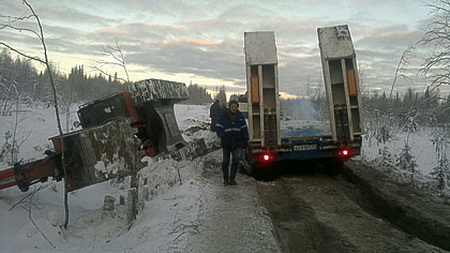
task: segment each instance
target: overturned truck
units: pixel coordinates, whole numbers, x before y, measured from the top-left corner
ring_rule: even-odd
[[[146,165],[140,162],[142,156],[146,155],[153,157],[164,153],[176,156],[187,155],[192,155],[191,148],[205,143],[198,140],[195,144],[189,144],[183,139],[176,120],[174,110],[174,104],[190,98],[185,84],[176,82],[156,79],[147,79],[129,85],[129,91],[119,92],[80,106],[78,112],[79,124],[84,129],[49,138],[53,144],[54,150],[46,150],[46,158],[26,164],[15,164],[13,168],[0,171],[0,189],[16,185],[23,191],[27,191],[30,185],[40,182],[46,182],[49,176],[58,181],[64,177],[67,191],[72,191],[120,176],[127,176]],[[63,160],[66,173],[64,175]]]

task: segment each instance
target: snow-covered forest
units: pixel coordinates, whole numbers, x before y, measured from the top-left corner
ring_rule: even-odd
[[[48,73],[38,71],[30,61],[22,57],[13,57],[10,50],[3,49],[0,55],[0,113],[4,115],[9,114],[17,103],[31,105],[31,104],[42,103],[52,105],[51,87]],[[127,83],[118,79],[117,73],[112,76],[101,74],[95,74],[91,75],[86,72],[83,66],[74,66],[68,74],[58,72],[52,73],[55,76],[59,103],[65,108],[70,104],[87,102],[95,100],[115,92],[126,90]],[[208,103],[212,101],[210,94],[202,87],[194,84],[187,87],[191,98],[186,103],[193,104],[204,103]]]
[[[393,99],[389,99],[385,93],[379,94],[362,94],[362,101],[364,109],[365,132],[363,146],[364,152],[360,158],[373,165],[379,165],[401,181],[408,181],[439,194],[448,191],[450,180],[450,166],[449,162],[450,152],[450,97],[442,96],[439,91],[431,92],[428,88],[423,92],[413,92],[410,88],[407,93],[401,95],[397,93]],[[281,101],[283,114],[287,119],[291,118],[303,120],[324,121],[329,120],[326,97],[320,96],[313,99],[290,99]]]

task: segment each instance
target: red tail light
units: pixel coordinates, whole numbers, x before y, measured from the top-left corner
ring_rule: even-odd
[[[260,160],[263,162],[269,162],[274,160],[275,158],[273,154],[269,153],[265,153],[260,156]]]
[[[347,149],[342,149],[338,151],[338,155],[342,157],[346,157],[350,156],[351,152],[351,150]]]

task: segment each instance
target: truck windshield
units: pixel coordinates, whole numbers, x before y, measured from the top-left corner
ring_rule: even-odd
[[[118,95],[102,100],[96,101],[83,107],[78,110],[78,116],[81,122],[83,128],[97,125],[102,124],[108,121],[113,118],[118,117],[129,117],[124,104],[123,98],[120,94],[116,94]]]

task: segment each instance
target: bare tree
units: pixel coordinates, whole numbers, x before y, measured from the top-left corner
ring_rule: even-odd
[[[423,75],[430,77],[432,87],[436,88],[442,85],[450,85],[450,0],[435,0],[427,6],[431,7],[431,22],[428,24],[426,32],[423,37],[419,42],[419,44],[429,45],[432,50],[431,54],[424,61],[420,70]]]
[[[124,82],[130,82],[129,74],[128,71],[125,59],[124,52],[121,47],[117,39],[112,43],[107,43],[102,47],[101,52],[102,56],[112,58],[112,60],[105,60],[95,59],[93,65],[92,63],[92,68],[97,71],[109,77],[115,78]],[[126,79],[118,77],[116,74],[113,75],[104,69],[109,66],[110,67],[118,67],[122,68],[126,76]]]
[[[115,39],[114,43],[107,43],[102,47],[101,52],[102,56],[112,58],[112,60],[104,60],[96,59],[92,65],[93,69],[111,78],[114,78],[114,81],[120,80],[127,83],[130,83],[130,80],[124,53],[117,39]],[[128,192],[128,207],[127,211],[128,215],[128,224],[130,229],[134,221],[138,212],[137,208],[139,184],[137,172],[138,173],[137,167],[135,170],[131,172],[130,178],[130,188]],[[117,76],[117,72],[113,75],[104,69],[107,67],[117,67],[122,68],[126,76],[126,80]]]
[[[0,29],[10,29],[19,32],[25,32],[30,33],[36,37],[39,41],[42,47],[42,51],[43,57],[36,56],[32,56],[20,50],[15,48],[7,43],[0,41],[0,45],[7,48],[21,56],[26,58],[40,63],[45,65],[48,71],[51,86],[52,90],[54,103],[55,111],[60,138],[62,153],[62,161],[64,174],[67,175],[66,171],[64,155],[64,145],[62,136],[63,134],[60,117],[57,96],[56,88],[53,75],[52,66],[48,58],[48,53],[42,24],[40,19],[30,4],[25,0],[23,2],[31,13],[32,14],[27,13],[19,17],[8,17],[9,20],[10,21],[4,24],[0,24]],[[69,219],[68,198],[67,185],[64,183],[65,187],[64,194],[65,216],[65,222],[64,227],[67,228]],[[37,30],[32,29],[25,27],[21,27],[17,25],[19,21],[34,19],[37,26]]]
[[[11,131],[7,131],[5,134],[5,147],[8,147],[8,151],[10,154],[6,156],[10,158],[10,160],[6,162],[8,162],[8,164],[13,165],[18,162],[19,162],[18,156],[20,147],[22,146],[29,137],[31,135],[31,131],[23,131],[25,132],[20,131],[19,126],[20,122],[23,121],[23,118],[19,119],[19,101],[16,101],[16,111],[12,126]],[[9,139],[11,139],[11,143],[8,143]],[[19,96],[17,96],[17,100],[19,100]]]
[[[32,216],[32,208],[36,206],[34,202],[35,202],[34,197],[37,193],[46,188],[48,185],[46,186],[41,186],[30,193],[23,198],[18,202],[13,205],[12,206],[8,211],[12,211],[16,206],[20,206],[25,210],[28,212],[28,216],[33,225],[36,229],[49,244],[55,249],[56,249],[56,247],[49,239],[40,228],[34,220]]]
[[[403,72],[405,72],[405,68],[409,63],[409,59],[412,55],[412,53],[414,49],[414,47],[410,46],[409,45],[403,53],[397,65],[395,72],[393,81],[391,87],[389,98],[390,104],[392,104],[392,98],[394,87],[397,81],[400,77],[408,80],[410,78]]]

